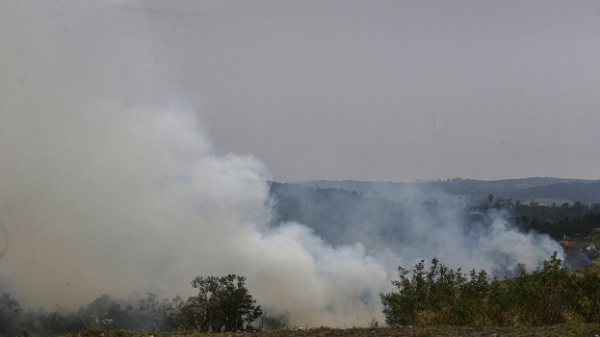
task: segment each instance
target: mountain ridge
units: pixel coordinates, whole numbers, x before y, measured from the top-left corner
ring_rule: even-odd
[[[366,196],[386,198],[392,200],[401,200],[407,198],[423,198],[432,193],[441,193],[453,195],[467,196],[473,202],[484,200],[491,194],[507,199],[532,200],[544,204],[571,202],[580,201],[587,204],[600,203],[600,180],[594,180],[546,177],[532,177],[528,178],[497,180],[483,180],[456,178],[444,180],[437,180],[410,182],[358,181],[350,180],[312,180],[290,183],[300,185],[322,188],[335,188],[359,192]]]

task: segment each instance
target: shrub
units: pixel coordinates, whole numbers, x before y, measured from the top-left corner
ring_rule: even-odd
[[[404,324],[402,325],[492,325],[503,326],[519,324],[530,325],[541,325],[583,321],[593,323],[600,323],[600,279],[594,272],[586,271],[583,277],[578,277],[561,267],[562,262],[555,252],[548,261],[544,261],[543,268],[529,273],[520,265],[520,276],[500,281],[495,277],[491,281],[485,271],[471,271],[469,277],[460,270],[454,271],[439,263],[438,259],[433,259],[429,271],[425,270],[424,260],[420,262],[411,270],[399,268],[400,281],[391,281],[397,291],[380,295],[384,307],[383,311],[388,325]]]
[[[449,269],[434,258],[430,270],[425,272],[424,260],[417,264],[412,271],[399,267],[400,281],[391,281],[399,291],[380,295],[384,306],[384,313],[387,325],[421,325],[425,324],[432,325],[444,324],[463,325],[473,323],[483,303],[482,293],[486,291],[488,284],[487,274],[484,270],[478,273],[473,270],[470,274],[470,281],[460,269],[456,271]]]

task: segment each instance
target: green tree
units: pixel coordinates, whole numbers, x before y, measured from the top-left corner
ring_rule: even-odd
[[[254,330],[250,324],[262,315],[262,308],[256,305],[245,284],[246,277],[231,274],[222,277],[209,276],[205,277],[198,276],[192,282],[192,287],[198,289],[198,295],[189,298],[178,310],[174,311],[169,320],[170,324],[176,328],[195,329],[203,332],[210,331],[241,331]]]

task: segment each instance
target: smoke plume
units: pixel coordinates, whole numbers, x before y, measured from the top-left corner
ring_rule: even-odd
[[[161,289],[166,295],[193,295],[189,282],[197,275],[222,275],[233,273],[247,277],[250,291],[261,305],[288,310],[293,324],[316,326],[362,325],[372,318],[383,321],[378,293],[388,291],[397,266],[435,255],[451,266],[494,267],[497,251],[507,256],[506,262],[524,262],[535,266],[559,247],[542,237],[521,234],[498,218],[484,231],[463,231],[449,214],[429,214],[415,210],[407,229],[413,240],[402,242],[400,248],[353,230],[353,239],[343,243],[332,243],[314,229],[292,221],[271,226],[273,204],[278,202],[270,197],[267,168],[254,156],[224,153],[211,145],[208,128],[198,119],[199,99],[177,93],[181,85],[168,73],[173,66],[155,53],[146,16],[160,14],[101,2],[39,1],[5,1],[0,4],[0,67],[4,73],[0,81],[0,220],[8,234],[8,252],[0,262],[0,272],[15,283],[24,305],[81,305],[102,294],[122,296],[139,289]]]

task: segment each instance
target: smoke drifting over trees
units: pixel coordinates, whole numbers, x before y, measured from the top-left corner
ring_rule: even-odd
[[[381,204],[358,203],[343,210],[348,221],[331,225],[318,213],[306,214],[306,223],[277,220],[272,207],[282,207],[286,196],[271,197],[268,169],[253,155],[223,154],[211,144],[208,128],[198,119],[194,100],[178,93],[170,68],[177,65],[159,63],[152,49],[152,27],[147,27],[142,15],[125,15],[121,9],[96,3],[6,1],[0,4],[0,44],[6,47],[0,55],[0,178],[0,219],[9,237],[7,254],[0,262],[0,273],[15,284],[13,294],[23,306],[78,306],[105,294],[123,297],[136,290],[160,291],[168,296],[193,294],[188,282],[197,275],[245,275],[250,292],[262,307],[289,311],[291,323],[328,326],[359,325],[371,318],[383,321],[379,293],[387,291],[398,265],[412,265],[415,261],[441,255],[448,266],[490,269],[498,265],[522,262],[534,267],[561,247],[546,236],[519,233],[498,215],[485,222],[468,222],[462,213],[443,201],[428,205],[415,204],[398,210],[400,218],[395,218],[396,206],[381,210]]]

